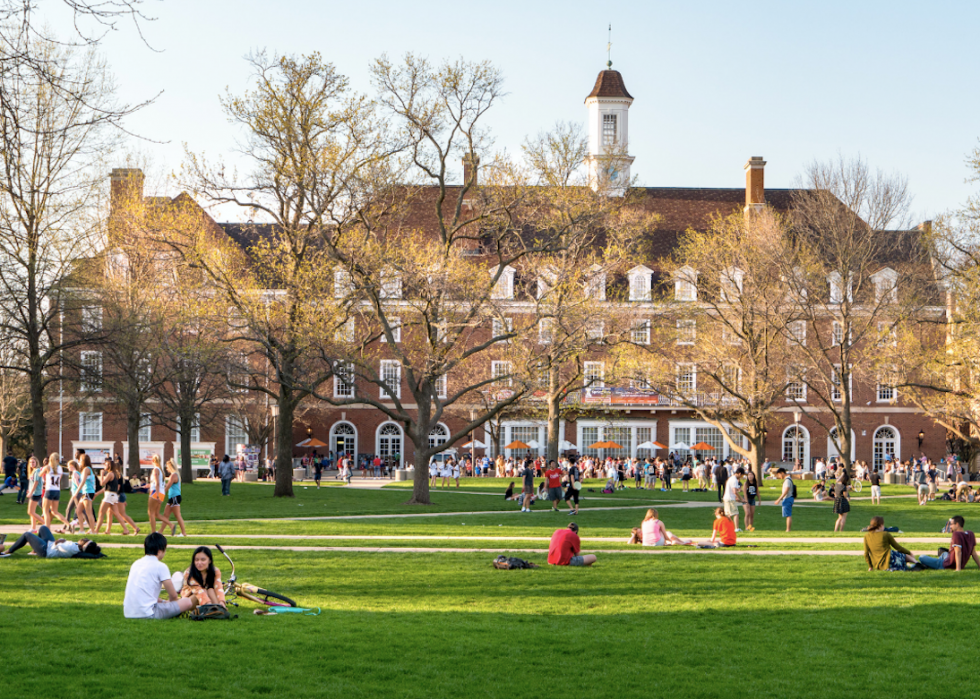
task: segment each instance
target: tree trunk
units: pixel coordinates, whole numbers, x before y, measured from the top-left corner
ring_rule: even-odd
[[[758,483],[761,484],[763,480],[762,466],[765,459],[765,439],[763,431],[760,429],[749,439],[750,445],[750,459],[751,467],[755,474]]]
[[[417,419],[413,430],[408,431],[414,447],[414,474],[412,498],[405,504],[420,504],[427,505],[431,504],[429,487],[428,438],[430,429],[431,402],[421,398],[418,402]]]
[[[279,416],[276,425],[276,468],[274,497],[293,497],[292,438],[292,430],[295,406],[290,395],[281,385],[278,400]]]
[[[191,441],[191,431],[193,427],[194,416],[183,414],[179,416],[180,430],[180,441],[181,457],[180,462],[181,478],[184,483],[192,483],[194,479],[194,470],[192,466]]]
[[[557,377],[556,372],[552,370],[549,377],[549,392],[547,398],[547,437],[548,441],[547,452],[547,461],[557,461],[559,452],[560,424],[561,413],[560,412],[560,398],[557,394]]]
[[[30,375],[30,385],[32,420],[33,438],[33,453],[41,462],[47,455],[47,439],[44,398],[43,378],[32,371]]]
[[[140,411],[137,405],[135,409],[131,406],[127,414],[127,436],[129,445],[128,458],[128,470],[127,477],[138,477],[141,473],[141,469],[139,456],[139,431],[141,419]]]

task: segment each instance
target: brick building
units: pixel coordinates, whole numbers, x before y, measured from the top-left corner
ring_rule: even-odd
[[[561,439],[567,447],[588,454],[587,444],[611,439],[624,448],[598,452],[604,455],[645,456],[657,453],[638,446],[655,440],[669,445],[708,442],[719,456],[730,452],[719,431],[686,409],[653,392],[603,384],[600,378],[573,398],[583,409],[579,418],[562,422]],[[627,276],[631,303],[652,305],[651,291],[658,281],[655,260],[669,253],[686,229],[704,229],[712,218],[768,205],[780,211],[790,208],[793,191],[764,188],[765,160],[755,156],[746,162],[744,188],[649,187],[641,189],[636,205],[661,217],[647,248],[650,259],[638,260]],[[924,452],[936,459],[946,453],[946,432],[903,401],[894,389],[873,385],[854,386],[854,422],[853,457],[877,464],[890,454],[904,458]],[[410,464],[413,449],[400,426],[372,407],[352,405],[341,408],[320,403],[300,414],[293,427],[294,444],[312,436],[327,443],[329,451],[379,455]],[[587,98],[589,147],[588,166],[591,179],[604,175],[628,183],[633,159],[628,153],[628,112],[633,100],[619,71],[603,70]],[[49,428],[50,449],[64,454],[81,447],[94,454],[118,453],[127,459],[126,422],[110,401],[97,396],[81,402],[54,397]],[[834,444],[810,416],[817,407],[803,409],[797,419],[797,405],[789,398],[778,412],[780,420],[767,434],[766,455],[772,461],[789,461],[796,457],[809,464],[816,456],[833,456]],[[238,445],[249,440],[238,418],[230,413],[192,435],[192,448],[203,453],[234,454]],[[529,452],[545,453],[547,429],[542,420],[515,418],[499,422],[499,445],[520,441],[534,445]],[[174,455],[178,438],[172,428],[147,424],[140,432],[140,454]],[[131,187],[142,198],[142,172],[129,170],[113,170],[113,197]],[[260,228],[214,222],[214,229],[245,248]],[[451,416],[430,435],[430,444],[442,444],[459,424]],[[345,391],[378,390],[356,386],[351,388],[335,380],[331,389],[340,397]],[[486,429],[470,436],[495,451]],[[402,377],[398,366],[390,368],[393,385],[398,385]],[[886,262],[882,264],[882,274],[893,272]],[[187,194],[169,201],[189,202]],[[164,206],[169,202],[155,197],[154,204]],[[296,457],[308,452],[297,448]],[[613,161],[618,171],[609,171]]]

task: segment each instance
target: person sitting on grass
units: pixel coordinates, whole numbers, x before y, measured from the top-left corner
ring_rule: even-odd
[[[213,604],[225,607],[226,601],[221,579],[221,572],[214,564],[211,550],[206,546],[201,546],[194,550],[191,566],[183,572],[180,594],[182,598],[196,597],[199,604]]]
[[[902,546],[896,541],[891,533],[886,531],[883,517],[876,516],[871,519],[864,537],[864,555],[869,571],[874,570],[905,571],[908,563],[915,564],[917,560],[911,551]]]
[[[827,496],[825,487],[823,481],[818,481],[810,489],[813,496],[814,500],[820,502],[825,500]]]
[[[511,481],[508,486],[505,492],[505,501],[510,501],[518,499],[522,496],[518,495],[514,495],[514,490],[515,482]]]
[[[90,539],[80,538],[77,543],[61,539],[55,539],[48,526],[41,526],[36,534],[27,531],[23,534],[7,549],[0,544],[0,556],[7,557],[26,545],[30,546],[34,555],[44,558],[70,558],[82,553],[96,558],[102,552],[98,544]]]
[[[584,556],[580,555],[581,543],[578,533],[578,525],[572,521],[566,529],[556,530],[553,534],[549,546],[548,563],[552,565],[591,566],[597,561],[596,556],[591,554]]]
[[[726,515],[723,507],[719,507],[714,510],[715,518],[712,535],[709,541],[700,545],[703,548],[711,548],[734,547],[737,543],[737,536],[735,527],[733,521]]]
[[[923,555],[919,557],[920,567],[938,570],[951,570],[962,571],[971,557],[980,569],[980,557],[975,550],[976,544],[975,534],[971,531],[965,530],[965,520],[961,515],[951,517],[949,524],[951,529],[951,542],[948,550],[941,549],[939,556],[935,557]]]
[[[167,539],[163,534],[153,531],[144,540],[144,557],[134,562],[130,569],[126,587],[123,605],[125,619],[166,619],[176,617],[182,613],[195,609],[199,604],[196,596],[180,598],[172,580],[167,566],[162,562],[166,553]],[[167,601],[160,597],[161,584],[168,595]]]
[[[641,525],[642,543],[645,546],[692,545],[694,541],[681,539],[666,529],[664,523],[659,519],[658,510],[651,508],[648,511]]]

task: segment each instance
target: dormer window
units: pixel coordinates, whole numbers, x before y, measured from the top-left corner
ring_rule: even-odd
[[[589,299],[598,300],[606,300],[606,274],[596,265],[584,284],[584,296]]]
[[[836,271],[828,275],[828,280],[830,296],[830,302],[836,304],[843,303],[845,298],[845,291],[841,274]],[[853,301],[853,286],[850,274],[846,290],[846,298],[848,302]]]
[[[629,282],[629,299],[632,301],[647,301],[651,300],[652,270],[647,267],[641,265],[630,270],[628,274]]]
[[[689,266],[685,266],[675,272],[675,300],[680,301],[697,301],[697,272]]]
[[[542,272],[539,276],[537,282],[537,293],[538,299],[542,299],[547,295],[549,291],[557,285],[558,277],[558,273],[554,270],[549,269]]]
[[[896,271],[890,268],[884,268],[870,277],[874,285],[876,303],[896,303],[898,300],[898,292],[897,287],[898,275]]]
[[[603,146],[614,146],[617,142],[617,115],[613,114],[603,114],[602,128]]]
[[[514,295],[514,284],[515,270],[511,267],[507,266],[501,270],[491,270],[491,276],[496,275],[498,271],[500,275],[495,284],[491,296],[494,299],[513,299]]]
[[[341,269],[337,269],[334,273],[334,294],[335,298],[346,298],[353,290],[353,282],[351,276],[347,270]]]

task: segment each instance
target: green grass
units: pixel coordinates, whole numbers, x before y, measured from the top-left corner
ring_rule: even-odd
[[[973,667],[966,659],[976,635],[971,610],[977,588],[977,573],[867,573],[861,559],[844,557],[666,556],[604,555],[594,569],[544,568],[532,571],[493,571],[488,554],[235,553],[240,577],[324,610],[320,617],[258,618],[243,606],[234,622],[124,621],[121,604],[128,566],[140,553],[125,549],[102,561],[48,561],[22,556],[1,560],[0,623],[5,650],[4,697],[241,697],[245,696],[326,697],[624,697],[934,697],[973,694]],[[186,566],[190,552],[173,550],[165,561],[173,569]]]

